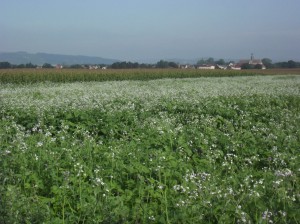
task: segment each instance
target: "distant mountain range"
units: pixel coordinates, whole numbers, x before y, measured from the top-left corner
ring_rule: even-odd
[[[78,64],[103,64],[110,65],[114,63],[120,61],[115,59],[110,59],[99,57],[86,56],[78,55],[66,55],[58,54],[38,53],[16,52],[7,52],[5,53],[0,53],[0,62],[6,61],[12,64],[23,64],[30,63],[38,65],[42,65],[45,63],[54,64],[52,65],[59,64],[69,65]]]

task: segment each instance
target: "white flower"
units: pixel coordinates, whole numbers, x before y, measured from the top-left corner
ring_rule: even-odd
[[[161,191],[164,187],[165,186],[160,185],[158,187]]]
[[[103,185],[101,186],[105,185],[105,184],[102,179],[103,178],[97,178],[99,177],[95,178],[95,181],[97,185]]]
[[[152,215],[153,216],[149,216],[148,219],[152,221],[155,221],[155,217]]]
[[[275,172],[275,175],[278,177],[285,177],[292,176],[293,175],[292,171],[286,168],[287,169],[281,170],[279,170]]]

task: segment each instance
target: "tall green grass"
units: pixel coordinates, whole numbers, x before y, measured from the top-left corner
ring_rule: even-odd
[[[257,74],[257,71],[234,71],[214,70],[206,71],[194,69],[189,70],[181,69],[137,69],[115,70],[110,69],[106,70],[98,70],[76,69],[78,70],[70,69],[57,70],[55,69],[12,69],[8,70],[0,70],[0,83],[32,83],[49,81],[52,82],[72,82],[95,81],[107,81],[130,80],[147,80],[167,78],[186,78],[209,77],[234,76],[246,76],[253,75]]]
[[[227,70],[213,70],[183,69],[132,69],[118,70],[114,69],[102,70],[72,69],[64,69],[60,70],[54,69],[2,69],[0,72],[0,83],[33,83],[49,81],[52,82],[72,82],[95,81],[107,81],[130,80],[147,80],[167,78],[188,78],[207,77],[242,76],[267,75],[300,74],[300,69],[281,69],[259,70],[243,70],[239,71]]]

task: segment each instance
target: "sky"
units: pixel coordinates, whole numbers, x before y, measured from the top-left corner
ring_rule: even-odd
[[[217,59],[248,59],[253,52],[255,58],[269,58],[273,60],[300,60],[300,0],[294,0],[156,0],[46,0],[1,0],[0,9],[0,52],[8,52],[25,51],[31,53],[39,52],[78,55],[96,56],[121,60],[142,62],[172,59],[198,59],[210,57]]]

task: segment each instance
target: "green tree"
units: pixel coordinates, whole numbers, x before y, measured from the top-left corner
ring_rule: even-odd
[[[177,64],[174,62],[169,62],[168,65],[169,67],[174,68],[178,68],[178,64]]]
[[[70,66],[70,68],[77,69],[83,68],[82,67],[82,65],[78,64],[74,64]]]
[[[254,66],[248,63],[244,63],[243,65],[242,63],[241,69],[253,69],[254,67]]]
[[[264,58],[263,57],[262,62],[265,66],[265,67],[269,69],[269,68],[273,68],[275,66],[272,64],[272,60],[268,58]]]
[[[17,65],[17,68],[25,68],[25,65],[24,64],[21,64]]]
[[[197,64],[197,65],[210,64],[215,64],[214,58],[210,57],[207,59],[203,59],[203,58],[198,61]]]
[[[207,65],[208,64],[214,64],[215,63],[214,58],[210,57],[206,60]]]
[[[151,64],[142,63],[141,65],[140,63],[140,68],[151,68],[152,67]]]
[[[4,69],[11,68],[11,64],[8,62],[0,62],[0,69]]]
[[[220,60],[216,61],[216,64],[221,65],[225,65],[225,60],[223,59],[218,59]]]
[[[111,68],[115,69],[119,69],[120,67],[120,62],[116,62],[112,64],[111,67]]]
[[[27,68],[36,68],[37,66],[31,63],[31,62],[29,63],[28,63],[24,66]]]
[[[260,64],[256,64],[255,66],[254,64],[254,69],[262,69],[262,65]]]
[[[290,60],[286,63],[288,63],[288,68],[296,68],[296,62],[292,60]]]
[[[45,68],[54,68],[51,64],[47,63],[44,63],[42,67]]]
[[[169,62],[163,60],[159,60],[161,61],[157,62],[156,67],[159,68],[168,68],[169,64]]]
[[[282,68],[288,68],[289,64],[288,66],[288,62],[281,62],[280,64]]]
[[[206,60],[204,60],[203,58],[197,61],[197,65],[201,65],[206,64]]]
[[[135,62],[134,64],[133,62],[132,68],[139,68],[139,63]]]
[[[138,68],[140,67],[139,63],[135,62],[135,63],[123,61],[124,62],[116,62],[111,65],[111,68],[116,69],[127,69],[134,68]]]

